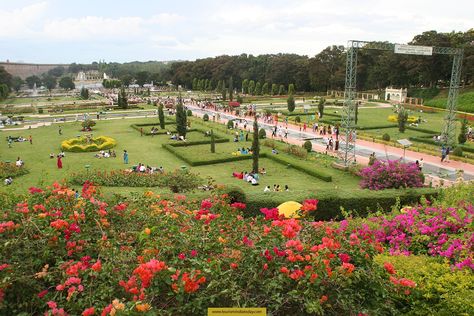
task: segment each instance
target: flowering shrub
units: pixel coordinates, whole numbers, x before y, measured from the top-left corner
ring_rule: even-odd
[[[115,171],[101,171],[86,173],[76,173],[72,174],[69,180],[71,184],[82,185],[87,181],[89,181],[97,185],[123,187],[169,187],[171,191],[177,193],[191,191],[197,188],[203,181],[197,174],[176,170],[172,172],[168,172],[162,173],[156,172],[152,174],[147,173],[124,171],[126,170],[119,170]]]
[[[451,207],[447,208],[439,206],[421,206],[402,209],[402,214],[368,218],[369,224],[363,224],[358,229],[358,233],[365,238],[373,238],[377,241],[387,245],[389,253],[393,255],[427,254],[431,256],[437,256],[445,258],[457,269],[467,268],[474,270],[473,252],[474,244],[474,229],[473,225],[474,213],[474,208],[472,204],[466,204],[456,208]]]
[[[86,181],[79,198],[75,198],[74,191],[57,183],[46,189],[32,188],[28,197],[13,207],[1,208],[0,228],[0,314],[35,314],[66,315],[106,315],[147,313],[169,315],[203,315],[208,307],[231,306],[264,306],[275,315],[324,314],[328,315],[393,314],[402,288],[413,289],[413,282],[406,280],[394,284],[386,270],[373,262],[372,258],[383,251],[383,245],[374,238],[368,238],[366,232],[353,231],[347,222],[313,222],[275,217],[272,211],[266,217],[244,218],[245,203],[228,204],[224,196],[212,196],[202,201],[195,201],[178,194],[171,200],[161,198],[150,192],[124,203],[110,205],[100,199],[95,186]],[[317,211],[317,200],[303,201],[304,212]]]
[[[371,165],[361,170],[360,175],[362,179],[359,185],[363,188],[367,188],[371,190],[379,190],[391,188],[404,188],[423,187],[423,176],[417,165],[414,163],[404,163],[399,160],[390,160],[386,162],[377,160]]]
[[[453,251],[453,264],[472,256],[472,241],[458,237],[472,234],[472,207],[437,213],[428,207],[407,214],[414,217],[413,232],[408,226],[409,221],[397,216],[373,218],[369,221],[346,220],[339,222],[311,222],[304,220],[283,218],[273,209],[262,210],[265,216],[245,218],[246,205],[241,202],[229,203],[226,195],[212,195],[200,202],[176,194],[173,199],[164,199],[150,192],[117,204],[109,204],[103,200],[92,183],[86,182],[78,199],[73,190],[56,183],[47,189],[31,188],[30,194],[18,203],[9,202],[0,208],[0,314],[99,315],[134,314],[142,313],[170,315],[204,315],[208,307],[248,306],[265,307],[274,315],[324,314],[329,315],[374,315],[395,314],[402,304],[416,304],[418,282],[399,272],[399,268],[390,262],[381,265],[372,259],[385,252],[384,247],[392,247],[392,240],[403,240],[396,227],[405,232],[411,252],[424,253],[436,248],[430,246],[437,233],[446,240],[462,239],[460,248],[456,245]],[[317,212],[318,200],[304,200],[301,212]],[[472,273],[465,263],[460,269]],[[428,238],[420,233],[426,229]]]
[[[21,167],[17,167],[15,163],[8,163],[0,162],[0,180],[2,180],[6,178],[11,176],[13,178],[19,176],[24,175],[29,173],[28,169],[23,166]]]

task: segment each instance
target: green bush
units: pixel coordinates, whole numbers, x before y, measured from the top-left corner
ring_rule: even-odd
[[[192,110],[188,109],[187,112],[187,116],[190,117],[193,115],[192,112]]]
[[[402,313],[412,315],[470,315],[474,309],[474,274],[466,269],[462,270],[452,270],[449,264],[438,259],[422,255],[418,256],[413,255],[407,256],[397,256],[379,255],[374,258],[375,262],[382,266],[387,262],[391,263],[395,269],[397,278],[406,278],[415,282],[416,286],[410,295],[403,296],[406,302],[403,307]]]
[[[0,162],[0,180],[4,180],[5,178],[10,177],[14,178],[19,176],[24,175],[29,173],[28,169],[24,166],[18,168],[14,162],[8,163]]]
[[[38,111],[39,114],[43,114],[44,113],[44,109],[43,108],[39,108]]]
[[[300,116],[296,116],[295,118],[295,122],[300,123],[301,121],[301,120]]]
[[[259,139],[265,139],[266,137],[266,133],[265,129],[261,128],[262,129],[259,129],[258,135]]]
[[[463,151],[462,147],[459,146],[457,147],[453,150],[453,154],[454,156],[463,157]]]
[[[230,119],[227,123],[227,128],[229,129],[233,129],[234,127],[234,122],[231,120]]]
[[[288,145],[288,146],[284,148],[284,152],[285,152],[291,155],[302,158],[306,158],[308,152],[306,148],[297,146],[295,145]]]
[[[203,115],[203,120],[205,121],[209,121],[209,116],[207,113]]]
[[[230,203],[238,202],[245,203],[247,202],[247,198],[245,193],[242,188],[235,186],[227,186],[219,190],[220,195],[221,194],[227,194],[229,202]]]
[[[162,147],[170,152],[180,159],[192,166],[212,165],[213,164],[244,160],[248,160],[253,157],[250,155],[230,156],[223,158],[210,159],[197,157],[193,156],[192,158],[188,156],[183,154],[177,150],[177,147],[182,147],[187,145],[182,143],[172,144],[163,144]],[[209,143],[211,142],[206,142]]]
[[[308,153],[312,151],[312,145],[311,141],[308,140],[304,142],[303,147],[304,148],[305,148]]]
[[[431,199],[437,196],[437,190],[432,188],[419,188],[417,189],[407,189],[401,190],[391,189],[380,191],[371,191],[367,190],[359,191],[355,194],[350,192],[345,193],[341,192],[321,192],[315,191],[312,195],[306,192],[298,193],[292,193],[292,200],[298,201],[302,201],[306,199],[318,199],[318,209],[312,213],[315,220],[322,220],[343,219],[342,208],[346,211],[353,211],[353,214],[359,216],[367,216],[370,211],[381,209],[389,212],[399,198],[401,205],[410,205],[419,202],[422,196]],[[260,208],[267,208],[276,207],[282,203],[288,201],[288,197],[280,192],[263,192],[250,195],[247,200],[248,215],[252,216],[260,214]],[[272,155],[276,157],[281,155]],[[313,176],[318,177],[317,175],[312,174]]]
[[[391,139],[389,134],[388,133],[384,133],[382,137],[383,140],[386,141],[390,141],[390,139]]]

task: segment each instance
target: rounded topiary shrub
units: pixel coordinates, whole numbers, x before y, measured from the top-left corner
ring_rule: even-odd
[[[109,149],[115,147],[117,143],[113,138],[105,136],[101,136],[94,138],[80,137],[66,140],[61,143],[61,149],[65,151],[72,152],[91,152]]]
[[[227,123],[227,128],[229,129],[233,129],[234,127],[234,122],[231,120],[230,119]]]
[[[312,150],[312,145],[311,141],[308,140],[304,142],[303,147],[308,151],[306,152],[311,152]]]
[[[190,116],[188,117],[192,116],[192,111],[188,109],[187,112],[187,116]],[[206,115],[207,115],[207,114],[206,113]]]
[[[385,141],[390,141],[390,135],[388,133],[384,133],[386,134],[383,134],[382,139]]]
[[[245,203],[246,201],[246,195],[244,191],[239,187],[233,186],[229,186],[231,187],[226,187],[223,189],[223,193],[227,195],[230,203],[238,202]]]
[[[300,116],[296,116],[295,118],[295,122],[300,123],[301,121],[301,120]]]
[[[259,139],[265,139],[266,137],[266,132],[263,128],[259,130],[258,135]]]
[[[453,154],[454,156],[463,157],[463,151],[461,147],[457,147],[453,150]]]
[[[203,120],[205,121],[209,121],[209,115],[208,114],[204,114],[203,116]]]

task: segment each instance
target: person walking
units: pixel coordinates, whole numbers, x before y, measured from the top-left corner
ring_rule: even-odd
[[[441,162],[443,162],[446,157],[446,149],[444,145],[443,144],[441,151]]]
[[[60,125],[58,131],[59,135],[62,135],[62,128]]]
[[[129,156],[127,150],[124,150],[123,157],[124,163],[127,164],[129,163]]]
[[[57,165],[58,169],[62,169],[63,165],[62,164],[62,157],[63,156],[59,155],[57,157]]]
[[[29,141],[32,146],[32,135],[29,135]]]

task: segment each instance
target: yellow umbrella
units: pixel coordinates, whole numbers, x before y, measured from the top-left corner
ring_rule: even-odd
[[[280,215],[284,215],[287,218],[297,218],[301,217],[297,214],[297,212],[302,206],[303,205],[299,203],[294,201],[289,201],[281,204],[277,207]]]

